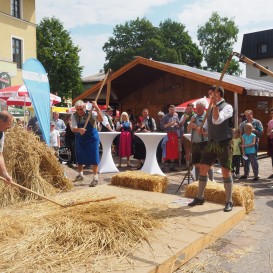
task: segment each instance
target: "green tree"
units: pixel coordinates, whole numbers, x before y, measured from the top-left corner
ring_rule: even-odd
[[[190,65],[199,67],[202,60],[201,52],[198,48],[197,45],[192,42],[190,37],[185,30],[185,26],[181,24],[173,22],[169,19],[162,23],[161,22],[159,27],[154,27],[150,21],[145,18],[141,19],[137,18],[138,19],[127,22],[123,25],[118,25],[114,28],[112,37],[104,44],[103,49],[106,53],[106,59],[107,63],[104,66],[105,71],[110,68],[115,71],[134,59],[135,56],[139,56],[159,61]]]
[[[108,41],[104,44],[103,49],[106,54],[106,59],[108,63],[104,65],[105,71],[110,67],[113,71],[117,70],[132,60],[136,56],[140,56],[150,58],[152,57],[151,54],[155,57],[160,50],[162,46],[160,42],[158,32],[147,19],[141,19],[137,18],[136,20],[127,22],[123,25],[116,25],[113,32],[114,37],[110,37]],[[146,53],[145,51],[146,47],[148,49]],[[155,52],[152,51],[156,48]]]
[[[165,50],[162,60],[163,59],[166,61],[173,62],[179,64],[185,64],[194,67],[200,67],[202,59],[202,54],[200,50],[196,44],[192,42],[192,40],[185,28],[185,25],[175,22],[170,19],[168,19],[163,22],[161,22],[159,26]],[[169,56],[170,50],[175,52],[175,59],[172,60],[172,55]]]
[[[237,37],[239,30],[234,21],[226,17],[221,18],[217,12],[213,12],[211,16],[207,22],[203,26],[199,27],[197,33],[197,37],[199,41],[203,51],[204,59],[207,64],[207,69],[218,72],[222,72],[229,55],[233,52],[233,44],[237,41]],[[240,75],[242,72],[239,67],[239,61],[232,59],[226,73],[231,74]]]
[[[69,32],[65,30],[61,22],[57,18],[53,17],[54,18],[43,18],[37,27],[37,58],[43,65],[48,74],[51,93],[58,94],[62,99],[62,105],[64,105],[64,98],[73,98],[82,92],[83,88],[81,80],[82,67],[80,65],[79,54],[80,50],[78,46],[74,46],[71,38]]]

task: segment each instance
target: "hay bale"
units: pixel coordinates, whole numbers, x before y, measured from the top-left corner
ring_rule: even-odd
[[[164,192],[166,189],[168,180],[166,176],[155,175],[151,175],[143,172],[135,171],[125,171],[127,172],[120,173],[116,175],[111,178],[111,184],[113,185],[130,188],[136,189],[140,189],[148,191],[157,192]]]
[[[19,184],[43,195],[49,196],[61,190],[68,190],[73,187],[73,183],[64,176],[64,170],[58,159],[54,154],[54,151],[44,143],[40,141],[36,135],[19,126],[15,126],[8,131],[5,136],[5,142],[3,154],[4,156],[7,169],[13,178],[14,182]],[[18,190],[12,187],[7,192],[7,187],[0,187],[0,195],[5,194],[5,198],[0,198],[0,207],[1,207],[21,201],[27,200],[38,199],[39,197],[22,190]]]
[[[233,185],[233,201],[235,206],[244,206],[246,211],[246,213],[248,213],[253,210],[254,210],[254,194],[253,189],[249,186]],[[225,204],[225,192],[223,184],[222,184],[215,182],[209,182],[205,190],[204,196],[205,200],[217,203]],[[198,182],[195,182],[191,184],[186,186],[185,192],[185,196],[191,198],[192,198],[196,197],[198,193]]]

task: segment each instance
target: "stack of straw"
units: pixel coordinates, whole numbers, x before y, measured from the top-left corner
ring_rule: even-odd
[[[143,208],[131,204],[127,202],[120,202],[109,201],[101,203],[93,203],[87,206],[80,206],[63,209],[58,209],[50,210],[46,206],[39,214],[35,214],[35,210],[30,214],[26,208],[15,215],[1,215],[0,230],[0,272],[103,272],[95,270],[99,260],[103,259],[103,265],[111,266],[105,260],[115,257],[119,260],[124,259],[141,242],[146,241],[149,243],[154,231],[161,226],[161,222],[160,217],[147,208]]]
[[[155,192],[159,192],[161,193],[165,191],[167,187],[167,177],[158,175],[151,175],[143,172],[135,171],[125,171],[127,172],[120,173],[112,177],[111,182],[112,185],[120,186],[125,187],[136,189],[138,189]]]
[[[14,182],[15,182],[34,191],[46,196],[54,194],[58,190],[70,190],[73,186],[72,182],[64,176],[64,170],[54,153],[54,151],[44,143],[40,141],[36,135],[19,126],[15,126],[5,134],[5,142],[3,154],[8,172],[13,178]],[[3,206],[15,203],[19,201],[37,199],[37,196],[28,193],[11,186],[8,187],[0,180],[0,195],[5,197],[0,199],[0,206]]]
[[[253,189],[249,186],[233,185],[233,201],[235,206],[243,206],[245,207],[246,213],[248,213],[253,210],[254,210],[254,194]],[[205,190],[204,196],[205,200],[217,203],[225,204],[226,203],[225,192],[223,185],[219,183],[215,182],[209,182]],[[185,192],[185,196],[190,198],[194,198],[197,196],[198,192],[198,182],[194,182],[186,187]]]

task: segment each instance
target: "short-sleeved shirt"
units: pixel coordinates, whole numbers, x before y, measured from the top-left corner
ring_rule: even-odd
[[[170,122],[171,121],[175,121],[178,125],[179,121],[179,118],[177,114],[172,115],[168,113],[164,116],[162,118],[160,122],[160,125],[163,130],[167,133],[172,132],[176,132],[176,134],[179,128],[175,127],[177,126],[172,127],[168,127],[164,128],[164,124],[166,124]]]
[[[244,144],[247,145],[252,143],[253,142],[253,138],[257,136],[253,133],[249,134],[251,135],[244,134],[242,137],[244,140]],[[253,146],[244,148],[245,150],[245,154],[252,154],[256,153],[256,151],[255,146]]]
[[[254,133],[258,139],[259,138],[260,138],[263,132],[263,126],[260,120],[256,119],[253,118],[252,122],[251,123],[252,124],[254,129],[258,131],[258,133]],[[246,120],[242,122],[239,126],[240,131],[242,135],[246,132],[244,132],[244,127],[246,123],[250,123],[247,120]]]
[[[55,122],[55,129],[59,131],[65,131],[66,127],[66,126],[63,120],[58,118],[59,119],[55,120],[53,119],[54,124]]]
[[[59,146],[58,143],[58,139],[60,136],[60,135],[59,131],[54,129],[55,130],[50,131],[50,147],[55,147]]]

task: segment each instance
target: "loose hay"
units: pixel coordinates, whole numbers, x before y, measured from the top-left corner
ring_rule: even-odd
[[[57,189],[62,190],[67,190],[73,187],[72,182],[64,176],[64,172],[63,168],[54,154],[53,150],[44,143],[40,141],[36,135],[18,126],[15,126],[6,133],[5,138],[5,144],[3,152],[7,169],[12,176],[14,181],[19,184],[43,195],[49,196],[55,193]],[[35,195],[16,189],[12,186],[8,187],[0,187],[0,195],[5,195],[5,198],[0,198],[0,205],[1,207],[21,201],[26,200],[30,200],[40,198]],[[3,184],[2,180],[0,183]]]
[[[108,201],[104,203],[94,204],[84,207],[74,207],[67,209],[61,209],[52,211],[35,218],[30,215],[26,216],[22,215],[17,216],[16,220],[10,216],[10,221],[5,221],[0,224],[0,229],[12,230],[11,236],[7,238],[8,233],[0,234],[0,271],[9,272],[65,272],[69,270],[75,272],[82,266],[89,266],[88,272],[93,272],[102,258],[105,266],[105,259],[111,259],[111,257],[116,257],[120,259],[127,256],[139,242],[144,240],[149,243],[153,230],[159,227],[161,222],[156,214],[152,214],[148,209],[137,207],[129,203]],[[15,221],[21,222],[16,233],[17,225],[14,225]]]
[[[247,214],[248,213],[253,210],[254,210],[254,194],[253,189],[249,186],[233,185],[233,201],[235,206],[244,206]],[[205,200],[214,202],[219,203],[225,204],[225,191],[223,186],[224,185],[216,182],[209,182],[206,187],[204,195]],[[193,198],[197,196],[198,190],[198,182],[194,182],[186,187],[185,191],[185,195],[186,197]]]
[[[159,192],[161,193],[165,191],[167,187],[167,182],[168,180],[166,176],[155,175],[151,175],[143,172],[135,171],[125,171],[127,172],[120,173],[116,175],[111,178],[111,184],[113,185],[131,188],[138,189],[147,190],[145,191]]]

